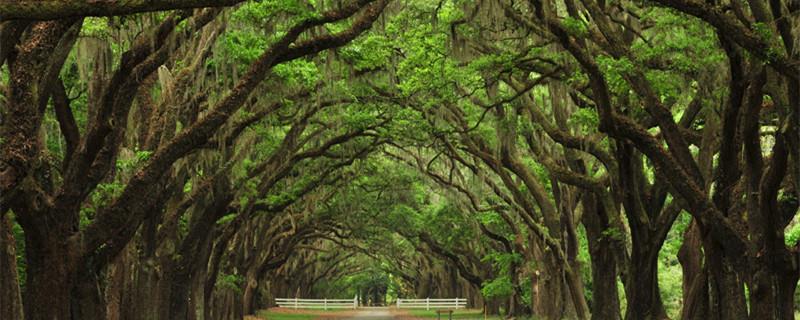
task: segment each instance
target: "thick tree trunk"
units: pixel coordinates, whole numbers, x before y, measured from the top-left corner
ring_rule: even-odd
[[[655,320],[668,319],[661,298],[658,283],[658,250],[645,250],[639,246],[634,241],[634,247],[631,258],[632,263],[626,289],[627,293],[627,306],[625,320]]]
[[[519,266],[517,262],[512,262],[509,268],[509,275],[511,279],[511,283],[514,289],[511,295],[508,299],[508,307],[506,311],[508,317],[517,317],[522,315],[526,313],[525,307],[522,301],[524,293],[521,286],[519,282],[520,277],[519,274]]]
[[[795,269],[789,265],[781,265],[780,259],[772,257],[776,261],[765,262],[764,264],[757,266],[749,285],[750,319],[774,319],[779,320],[794,319],[794,293],[798,279],[798,275]]]
[[[777,285],[778,285],[776,304],[778,309],[777,312],[779,319],[794,319],[795,301],[794,299],[796,288],[798,281],[798,274],[796,271],[791,273],[781,275],[778,279]]]
[[[421,280],[416,289],[416,297],[423,298],[430,297],[431,293],[431,284],[433,281],[433,277],[430,272],[426,272],[424,277],[425,278]]]
[[[534,256],[537,263],[537,268],[534,272],[532,280],[532,295],[531,293],[533,314],[537,317],[548,320],[553,319],[575,318],[578,316],[572,295],[569,281],[573,281],[575,279],[569,279],[568,273],[562,261],[557,260],[551,250],[542,247],[544,244],[534,239]]]
[[[157,319],[158,315],[158,311],[165,298],[160,296],[159,283],[160,276],[154,268],[155,263],[149,258],[142,258],[141,260],[137,260],[134,269],[130,272],[134,273],[134,278],[131,283],[131,304],[123,306],[124,310],[124,318],[132,320]]]
[[[35,232],[26,232],[27,276],[26,288],[24,296],[24,306],[25,320],[66,320],[71,319],[71,297],[73,281],[76,276],[74,267],[75,263],[74,250],[63,241],[66,237],[55,233],[34,235]]]
[[[12,230],[12,224],[9,216],[0,217],[0,319],[21,320],[23,316],[22,309],[22,304],[18,279],[16,253],[16,244]]]
[[[75,284],[72,289],[72,294],[70,297],[72,301],[71,307],[73,319],[106,319],[106,304],[103,286],[99,280],[99,276],[95,271],[94,267],[88,266],[78,270],[77,278],[75,280]]]
[[[731,264],[723,259],[721,245],[711,238],[704,241],[704,250],[707,265],[709,285],[709,311],[710,319],[729,320],[743,320],[747,319],[747,304],[744,293],[744,287],[743,280],[735,273]]]
[[[175,265],[166,273],[170,274],[165,277],[164,281],[166,281],[165,287],[169,287],[168,292],[168,304],[167,316],[163,319],[187,319],[189,311],[188,306],[189,293],[191,292],[191,283],[189,266],[183,265]]]
[[[242,295],[242,306],[244,314],[254,314],[254,302],[256,291],[258,287],[258,281],[254,270],[249,270],[245,276],[245,280],[244,289]]]
[[[202,250],[198,254],[199,257],[193,270],[189,305],[189,320],[201,319],[206,320],[204,311],[207,303],[204,291],[205,280],[209,274],[208,265],[211,258],[214,237],[210,234],[205,240]]]
[[[678,259],[681,264],[683,273],[683,307],[681,313],[681,319],[688,320],[701,320],[709,318],[708,291],[708,278],[706,269],[702,262],[703,254],[701,250],[702,242],[699,225],[693,220],[689,227],[684,234],[684,241],[678,253]]]
[[[126,289],[126,280],[129,278],[128,259],[130,248],[125,248],[122,253],[108,268],[108,282],[105,294],[105,298],[107,303],[106,308],[106,320],[123,320],[123,308],[125,304],[124,300],[126,295],[130,294]]]
[[[34,164],[41,164],[38,158],[42,144],[38,137],[43,115],[42,111],[49,97],[49,81],[55,77],[64,61],[58,61],[56,51],[60,53],[69,50],[59,46],[60,40],[72,27],[75,20],[61,21],[34,22],[24,34],[22,40],[26,45],[16,46],[14,51],[8,57],[9,84],[5,116],[0,132],[3,138],[2,151],[0,155],[0,164],[3,168],[0,174],[0,205],[5,209],[12,207],[25,231],[26,241],[27,278],[24,296],[24,311],[26,319],[70,319],[70,294],[76,254],[75,246],[68,243],[67,238],[72,232],[70,221],[73,212],[64,212],[60,215],[49,211],[48,204],[40,201],[43,191],[38,188],[21,183],[27,176],[33,181],[32,171]]]
[[[214,294],[218,296],[215,300],[215,304],[212,309],[212,315],[211,319],[230,320],[238,320],[244,318],[241,309],[241,294],[230,289],[226,288],[221,288]]]
[[[567,264],[563,266],[566,285],[569,294],[570,300],[568,304],[574,307],[568,312],[574,312],[574,314],[568,314],[571,318],[580,319],[589,319],[590,310],[585,297],[583,281],[580,273],[581,263],[577,258],[579,249],[576,227],[577,223],[573,221],[574,211],[570,209],[564,211],[561,216],[562,225],[565,230],[566,238],[565,243],[567,258]]]
[[[216,319],[212,312],[217,302],[217,297],[215,294],[215,287],[220,271],[224,253],[231,238],[233,237],[235,228],[229,228],[219,233],[219,238],[215,242],[209,258],[208,269],[204,280],[203,293],[204,298],[203,319]],[[238,226],[241,220],[234,220],[234,225]]]
[[[592,306],[591,319],[604,320],[620,319],[620,304],[618,296],[617,279],[618,274],[612,239],[603,232],[610,227],[607,217],[593,195],[588,193],[583,196],[583,221],[586,231],[592,270]]]

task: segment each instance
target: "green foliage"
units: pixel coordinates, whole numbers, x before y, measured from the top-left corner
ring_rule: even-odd
[[[98,184],[95,190],[93,190],[89,197],[91,201],[89,205],[81,207],[80,212],[80,226],[84,227],[90,224],[94,218],[96,210],[109,204],[121,194],[124,189],[125,185],[119,182],[113,182],[111,183],[102,183]]]
[[[397,287],[397,284],[390,274],[384,271],[379,261],[369,261],[357,258],[352,258],[360,264],[366,266],[363,271],[332,279],[323,279],[319,282],[314,284],[314,290],[321,293],[326,297],[336,299],[351,299],[357,296],[363,296],[375,290],[382,292],[387,290],[393,286]]]
[[[509,272],[511,265],[515,263],[519,263],[523,261],[522,256],[518,253],[491,252],[482,259],[486,262],[491,262],[497,271],[504,274]]]
[[[617,228],[613,227],[610,227],[602,231],[602,236],[610,239],[619,240],[623,240],[625,235],[622,231]]]
[[[603,72],[608,83],[609,89],[613,94],[618,95],[627,93],[630,89],[629,85],[625,79],[625,75],[634,70],[635,66],[629,59],[625,58],[616,59],[605,55],[601,55],[596,58],[598,65]]]
[[[800,224],[796,224],[790,227],[789,227],[785,234],[785,238],[784,240],[786,245],[790,247],[793,247],[797,245],[798,241],[800,241]]]
[[[658,276],[659,282],[659,287],[667,313],[671,318],[679,316],[682,305],[682,271],[679,264],[663,264],[659,266]]]
[[[582,128],[584,132],[590,132],[596,128],[599,124],[599,117],[596,111],[592,109],[585,108],[577,109],[577,110],[571,114],[568,120],[568,125]]]
[[[286,84],[293,85],[298,85],[306,87],[313,87],[316,82],[320,79],[320,71],[314,62],[306,60],[294,60],[289,62],[278,65],[273,68],[273,72],[284,80]]]
[[[508,52],[504,52],[499,54],[489,54],[478,57],[470,61],[468,67],[477,72],[482,72],[499,70],[512,68],[516,62],[516,56]]]
[[[239,6],[232,16],[232,20],[236,22],[246,22],[255,26],[263,26],[268,25],[269,21],[280,15],[304,15],[309,16],[311,15],[304,1],[294,0],[265,0],[267,1],[247,2]]]
[[[383,35],[371,34],[356,40],[356,41],[350,45],[340,50],[339,54],[342,59],[350,64],[358,71],[369,70],[373,69],[384,68],[389,64],[393,51],[393,45],[391,41]]]
[[[238,293],[242,293],[242,286],[245,280],[243,276],[238,274],[221,274],[217,279],[216,286],[219,288],[233,291]]]
[[[500,214],[494,211],[483,211],[485,212],[481,212],[477,213],[477,219],[482,223],[486,225],[498,225],[504,223]]]
[[[97,205],[104,205],[110,203],[110,201],[116,198],[124,190],[124,185],[120,183],[102,183],[97,186],[95,192],[91,194],[92,202]]]
[[[104,38],[108,36],[110,32],[109,23],[109,18],[105,17],[86,17],[84,19],[80,34],[83,37],[87,37]]]
[[[544,165],[536,161],[531,157],[524,157],[523,161],[527,167],[531,168],[533,172],[537,179],[544,189],[548,194],[552,194],[552,185],[550,182],[550,176],[549,172]]]
[[[374,108],[372,108],[367,104],[362,104],[358,103],[350,105],[346,108],[346,112],[343,116],[343,123],[349,130],[364,130],[373,125],[376,124],[376,117],[377,115]]]
[[[223,41],[226,55],[230,57],[241,66],[241,70],[244,70],[244,66],[248,65],[258,58],[266,47],[268,42],[263,36],[260,36],[251,32],[239,31],[232,31],[225,34]]]
[[[134,150],[133,157],[117,159],[116,166],[118,170],[130,172],[139,167],[147,161],[148,161],[151,155],[152,155],[152,151]]]
[[[572,17],[566,17],[561,21],[566,30],[572,34],[578,37],[582,37],[588,35],[588,28],[584,21],[579,20]]]
[[[224,216],[217,220],[217,225],[224,225],[232,221],[236,218],[237,215],[234,213],[230,214],[228,214]]]
[[[512,295],[514,290],[513,285],[511,281],[509,276],[505,275],[483,283],[483,287],[481,288],[481,292],[485,298],[497,298],[508,297]]]
[[[680,311],[682,304],[682,270],[677,257],[681,246],[683,242],[683,236],[691,221],[691,217],[687,212],[682,212],[678,217],[670,230],[664,243],[659,253],[658,278],[660,288],[666,311],[670,317],[677,317]]]
[[[637,60],[644,64],[648,61],[656,63],[666,62],[667,71],[686,73],[716,69],[725,59],[724,52],[718,48],[716,37],[712,31],[696,20],[689,20],[668,10],[659,8],[651,8],[645,12],[642,20],[646,23],[652,23],[655,29],[650,35],[651,39],[649,43],[638,41],[634,42],[633,50],[637,56]],[[684,80],[678,74],[673,74],[674,79],[666,83]],[[650,83],[657,86],[661,83],[656,81]]]

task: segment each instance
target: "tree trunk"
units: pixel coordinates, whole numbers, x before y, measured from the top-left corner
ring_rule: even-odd
[[[244,314],[254,314],[254,299],[256,291],[258,287],[258,282],[254,270],[249,270],[246,275],[245,279],[244,288],[242,296],[243,310]]]
[[[699,225],[694,219],[689,227],[685,232],[684,237],[684,241],[679,250],[678,255],[679,262],[681,263],[683,276],[683,307],[681,313],[681,319],[688,320],[700,320],[709,318],[708,291],[708,278],[706,269],[702,262],[703,257],[701,249],[702,243]]]
[[[794,319],[794,313],[795,307],[794,300],[797,281],[798,283],[798,274],[796,271],[791,273],[781,275],[778,280],[777,305],[778,309],[777,312],[781,320],[782,319]]]
[[[508,317],[517,317],[525,314],[525,307],[522,301],[524,293],[521,286],[519,282],[519,266],[517,262],[512,262],[509,269],[509,276],[510,276],[512,285],[514,289],[511,295],[508,299],[508,308],[506,311]]]
[[[20,290],[17,271],[16,248],[16,243],[12,231],[12,224],[9,216],[5,215],[0,220],[0,319],[19,320],[23,318]]]
[[[577,257],[579,249],[577,234],[575,227],[577,223],[574,220],[574,210],[570,209],[563,211],[561,215],[561,223],[564,230],[566,240],[564,246],[566,247],[567,263],[563,266],[564,270],[565,285],[570,299],[569,303],[573,308],[568,310],[568,316],[577,319],[589,319],[590,310],[585,297],[583,281],[580,272],[581,264]]]
[[[189,311],[188,306],[189,293],[191,292],[191,273],[188,266],[176,263],[176,265],[172,266],[164,280],[168,282],[165,286],[169,287],[168,292],[168,317],[163,319],[187,319]]]
[[[94,267],[88,266],[79,270],[72,291],[73,294],[70,297],[72,301],[71,306],[73,319],[106,319],[106,302],[104,298],[104,290]]]
[[[625,320],[655,320],[668,319],[661,298],[658,283],[658,251],[642,248],[643,243],[638,244],[634,241],[629,278],[626,290],[628,296]]]
[[[143,319],[157,319],[160,306],[165,297],[160,296],[159,283],[160,276],[155,269],[153,259],[144,257],[138,260],[134,263],[135,267],[131,272],[135,275],[131,283],[131,305],[123,305],[125,311],[123,312],[125,319],[136,320]]]
[[[205,239],[202,248],[198,254],[199,257],[193,269],[189,306],[189,319],[192,320],[201,319],[205,320],[205,314],[203,311],[208,302],[204,293],[205,280],[207,279],[208,270],[208,266],[211,258],[214,236],[210,235]]]
[[[724,260],[721,245],[715,240],[711,239],[707,239],[704,243],[704,251],[706,258],[709,282],[709,314],[712,319],[726,320],[730,319],[735,320],[743,320],[747,319],[747,303],[745,298],[743,281],[734,271],[730,263]]]
[[[551,320],[559,320],[569,316],[570,312],[574,313],[574,309],[567,284],[563,262],[558,260],[549,248],[543,248],[544,244],[533,238],[534,246],[534,256],[537,263],[537,267],[532,276],[532,303],[533,315],[542,319]]]
[[[789,265],[782,265],[779,259],[773,257],[774,260],[757,266],[749,285],[750,319],[774,319],[779,320],[790,319],[794,319],[794,293],[798,279],[798,275],[795,269]]]
[[[127,281],[130,276],[128,266],[128,261],[130,250],[130,246],[123,250],[122,254],[108,267],[108,282],[105,294],[105,298],[107,303],[106,308],[106,320],[123,320],[123,308],[125,304],[125,296],[131,293],[126,290]]]
[[[49,234],[38,234],[28,231],[26,235],[27,275],[26,289],[24,296],[24,306],[25,320],[67,320],[71,318],[71,307],[72,279],[75,279],[75,263],[74,250],[63,241],[66,237],[54,232]]]
[[[620,319],[620,304],[618,296],[617,279],[618,272],[614,254],[613,240],[610,235],[604,235],[603,231],[607,230],[610,226],[607,217],[593,194],[586,193],[583,198],[583,223],[586,230],[592,270],[592,319]]]

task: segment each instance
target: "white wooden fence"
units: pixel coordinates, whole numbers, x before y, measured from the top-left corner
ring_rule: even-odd
[[[421,299],[403,299],[397,298],[397,308],[419,309],[423,308],[427,310],[439,308],[458,309],[465,308],[467,304],[466,298],[458,298],[436,299],[429,298]]]
[[[354,299],[310,299],[288,298],[276,298],[276,304],[281,307],[297,309],[322,309],[326,310],[331,309],[346,309],[350,308],[354,309],[358,308],[358,300],[356,296]]]

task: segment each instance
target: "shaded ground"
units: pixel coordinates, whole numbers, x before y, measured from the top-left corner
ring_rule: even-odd
[[[459,320],[468,319],[478,320],[476,319],[498,320],[502,318],[498,316],[489,316],[484,319],[483,309],[462,309],[453,311],[452,320],[459,319]],[[413,310],[408,310],[403,314],[397,316],[396,319],[409,320],[432,319],[437,319],[437,314],[435,310],[421,310],[415,309]],[[448,319],[447,313],[441,313],[441,319]]]
[[[435,310],[398,310],[394,308],[362,308],[358,310],[340,310],[332,311],[273,308],[268,310],[263,310],[258,313],[258,317],[246,317],[245,320],[324,320],[328,319],[343,320],[416,320],[437,319],[437,315]],[[456,310],[451,319],[484,319],[484,316],[481,309],[468,309],[466,310]],[[501,318],[496,316],[491,316],[485,319],[496,320]],[[441,315],[441,319],[448,319],[447,313]]]
[[[335,319],[346,319],[355,315],[359,311],[355,310],[327,310],[329,311],[319,310],[289,309],[284,308],[273,308],[266,310],[260,310],[257,315],[257,317],[250,316],[245,318],[245,320],[312,320]]]
[[[396,312],[387,308],[366,308],[360,310],[351,317],[345,319],[349,320],[390,320],[395,319]]]

